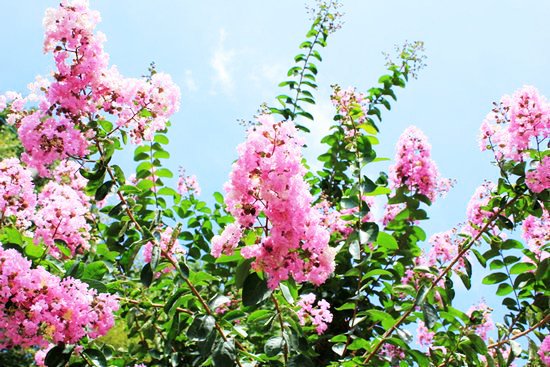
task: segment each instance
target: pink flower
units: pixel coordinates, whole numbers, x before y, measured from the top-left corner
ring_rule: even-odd
[[[471,236],[474,237],[478,235],[480,229],[484,226],[486,222],[493,214],[493,213],[482,208],[487,205],[492,197],[492,193],[496,186],[491,182],[487,181],[477,188],[469,202],[466,211],[467,221],[462,230],[462,232]]]
[[[488,337],[487,333],[494,328],[494,324],[491,318],[492,309],[490,308],[482,301],[476,305],[471,307],[470,308],[467,313],[473,323],[476,334],[480,336],[483,340],[487,341]]]
[[[540,346],[540,347],[537,353],[540,357],[542,361],[546,366],[546,367],[550,366],[550,335],[547,335],[544,339]]]
[[[490,148],[494,150],[497,160],[506,159],[517,161],[523,161],[526,157],[525,151],[529,149],[537,149],[538,144],[550,136],[550,105],[544,96],[540,95],[537,89],[531,86],[525,86],[515,92],[513,96],[503,96],[500,102],[486,118],[481,127],[480,145],[483,150]]]
[[[0,224],[6,219],[13,216],[17,227],[24,229],[29,227],[33,216],[37,200],[32,179],[31,172],[20,164],[19,160],[15,158],[8,158],[0,162]]]
[[[423,321],[421,319],[418,323],[417,333],[418,343],[423,346],[431,346],[435,333],[430,331],[425,325]]]
[[[541,261],[549,256],[548,251],[543,251],[541,248],[550,242],[550,215],[547,210],[543,210],[542,217],[538,218],[534,216],[530,215],[522,222],[522,236],[529,248],[539,259]]]
[[[316,296],[312,293],[309,294],[304,295],[303,294],[297,304],[300,308],[297,313],[301,325],[305,325],[306,321],[311,319],[312,323],[316,326],[316,330],[319,335],[325,332],[331,322],[332,322],[333,316],[329,310],[331,305],[326,300],[322,299],[316,303],[318,308],[314,307]]]
[[[438,196],[442,196],[448,192],[452,185],[452,181],[441,177],[435,163],[430,157],[430,151],[431,147],[422,131],[415,126],[411,126],[404,131],[397,142],[396,163],[390,167],[389,171],[390,181],[393,188],[405,186],[411,191],[427,196],[433,202]]]
[[[119,307],[118,303],[111,294],[98,293],[93,289],[88,288],[87,284],[69,277],[62,280],[48,272],[43,267],[31,268],[31,262],[22,257],[18,252],[12,249],[5,250],[0,247],[0,303],[4,305],[0,310],[0,348],[8,348],[15,345],[21,346],[25,348],[34,346],[42,348],[48,347],[50,343],[54,344],[61,343],[74,344],[84,337],[95,338],[104,335],[114,324],[113,314]]]
[[[201,191],[200,187],[197,180],[196,176],[194,175],[187,176],[184,169],[180,168],[180,173],[177,184],[177,190],[180,195],[184,195],[192,193],[196,195],[200,195]]]
[[[49,181],[38,195],[38,208],[34,217],[34,222],[36,227],[34,240],[36,243],[43,241],[52,255],[56,257],[61,257],[61,253],[55,243],[55,240],[60,240],[65,242],[72,256],[76,253],[81,253],[90,247],[89,243],[91,227],[87,222],[87,219],[91,205],[89,197],[83,194],[81,190],[76,190],[69,185],[61,184],[55,181]],[[78,186],[79,182],[75,180],[74,185]],[[57,179],[62,179],[61,174]]]
[[[539,164],[534,169],[527,172],[525,181],[530,190],[536,193],[540,193],[546,189],[550,188],[550,156],[545,156]]]
[[[282,281],[287,279],[291,276],[298,282],[308,281],[316,285],[322,284],[334,270],[334,252],[328,245],[330,235],[322,223],[321,214],[311,206],[313,199],[309,191],[309,187],[304,180],[305,169],[301,163],[301,151],[302,141],[298,139],[296,129],[292,122],[275,122],[272,116],[264,115],[259,118],[260,124],[249,129],[246,142],[238,146],[239,156],[230,175],[230,180],[225,187],[227,194],[225,200],[229,212],[235,217],[236,221],[233,225],[227,226],[222,234],[213,240],[212,255],[219,256],[222,252],[231,253],[237,245],[241,230],[252,229],[255,223],[264,231],[265,236],[255,244],[242,248],[241,253],[244,258],[255,258],[252,266],[255,270],[267,272],[269,287],[273,289]],[[260,217],[260,213],[264,214],[265,218]]]
[[[160,247],[162,257],[166,257],[171,259],[177,261],[175,254],[185,254],[185,250],[180,244],[177,238],[173,238],[173,230],[171,227],[167,227],[160,232],[160,239],[156,242]],[[146,243],[143,253],[145,263],[150,263],[152,258],[152,252],[155,245],[150,241]],[[163,271],[168,272],[174,270],[173,266],[170,266],[166,268]]]

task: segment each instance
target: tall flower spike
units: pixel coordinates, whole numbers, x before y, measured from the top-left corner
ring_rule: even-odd
[[[397,150],[395,159],[396,163],[389,168],[391,185],[395,188],[406,186],[409,190],[426,196],[432,201],[448,192],[452,185],[452,181],[440,176],[435,162],[431,158],[430,147],[427,138],[421,130],[414,126],[410,126],[401,135],[397,144]]]
[[[267,272],[269,287],[274,288],[282,281],[292,277],[298,282],[308,281],[316,285],[322,284],[334,270],[334,250],[328,246],[329,233],[322,224],[320,212],[312,207],[312,198],[307,184],[304,180],[305,169],[301,163],[301,149],[303,142],[297,138],[297,130],[291,121],[275,122],[272,116],[264,115],[259,118],[259,125],[253,127],[247,132],[247,141],[238,146],[239,158],[233,166],[229,182],[225,185],[227,209],[237,219],[234,224],[227,226],[222,234],[213,238],[212,254],[217,257],[222,253],[230,254],[236,248],[243,230],[252,228],[256,225],[264,230],[264,237],[255,244],[242,248],[241,253],[244,258],[255,258],[252,266],[255,270]]]

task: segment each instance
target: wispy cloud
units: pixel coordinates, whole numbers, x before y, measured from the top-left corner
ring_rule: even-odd
[[[193,93],[191,92],[195,92],[199,89],[198,88],[197,84],[193,76],[193,74],[191,70],[185,70],[184,79],[184,83],[187,91]]]
[[[227,35],[225,29],[221,28],[219,31],[219,39],[217,47],[214,51],[210,63],[215,72],[213,79],[213,88],[212,93],[216,93],[217,87],[221,88],[222,92],[231,96],[234,88],[234,82],[230,70],[230,66],[235,54],[235,50],[227,50],[225,47],[225,42]]]

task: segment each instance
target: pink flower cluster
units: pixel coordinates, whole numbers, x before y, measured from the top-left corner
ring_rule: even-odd
[[[5,219],[13,216],[15,219],[15,224],[22,229],[28,228],[34,215],[37,198],[34,192],[34,185],[32,181],[31,172],[20,164],[19,160],[15,158],[8,158],[0,162],[0,223],[4,222]]]
[[[200,195],[201,189],[198,183],[197,179],[195,175],[186,175],[184,169],[180,169],[180,172],[177,184],[177,189],[178,193],[182,195],[186,195],[192,193],[197,194],[195,195]]]
[[[349,118],[344,118],[341,123],[347,137],[354,137],[358,132],[358,126],[366,122],[368,109],[369,100],[364,93],[358,92],[355,88],[351,87],[343,91],[339,86],[335,86],[331,98],[332,103],[336,108],[338,113],[344,116],[352,116],[354,119],[354,123],[350,123]],[[361,111],[360,113],[356,113],[355,111]]]
[[[547,210],[543,210],[543,214],[540,218],[530,215],[522,222],[522,236],[529,248],[537,257],[541,261],[550,256],[549,252],[541,249],[550,242],[550,215]]]
[[[431,246],[426,256],[420,258],[420,265],[431,266],[441,265],[449,263],[459,254],[459,247],[461,242],[459,238],[457,238],[457,230],[454,228],[445,232],[437,233],[431,236],[429,240]],[[463,270],[465,266],[463,257],[462,256],[453,268],[458,271]]]
[[[143,139],[152,140],[154,132],[165,128],[168,117],[179,108],[179,90],[172,82],[168,74],[154,73],[148,80],[124,79],[115,68],[108,69],[108,55],[103,48],[105,35],[93,32],[100,19],[99,12],[88,9],[88,0],[62,0],[59,7],[48,9],[44,21],[45,32],[44,51],[53,53],[56,68],[51,85],[38,80],[33,87],[39,86],[44,95],[39,101],[38,110],[22,113],[14,105],[18,100],[11,103],[12,113],[8,119],[12,122],[18,122],[19,134],[25,150],[22,159],[32,167],[36,167],[41,175],[46,176],[50,175],[49,166],[57,160],[72,156],[81,157],[88,153],[89,140],[96,135],[88,123],[101,118],[101,112],[117,116],[117,126],[129,129],[134,142],[139,144]]]
[[[541,359],[544,364],[548,367],[550,366],[550,335],[547,335],[544,339],[540,346],[539,350],[537,352]]]
[[[487,341],[488,337],[487,333],[494,328],[494,324],[492,320],[491,315],[492,309],[487,306],[482,300],[476,305],[472,306],[467,312],[467,315],[474,321],[474,325],[475,333],[480,336],[483,340]]]
[[[417,334],[418,342],[420,345],[429,347],[432,344],[435,333],[431,331],[426,327],[425,323],[421,320],[420,319],[418,323]]]
[[[446,194],[452,186],[452,181],[440,176],[435,162],[430,157],[430,151],[431,147],[428,142],[427,138],[421,130],[414,126],[410,126],[402,133],[397,144],[397,150],[395,159],[396,163],[390,167],[389,171],[390,181],[393,188],[397,188],[405,185],[409,190],[426,196],[433,201],[439,196]]]
[[[82,191],[86,184],[86,180],[78,173],[79,166],[74,162],[62,161],[53,172],[54,179],[46,184],[38,196],[37,211],[34,218],[34,222],[36,227],[34,241],[38,244],[41,240],[48,247],[50,254],[58,258],[62,255],[54,240],[61,240],[65,242],[72,255],[82,252],[90,247],[89,242],[91,228],[87,221],[91,207],[90,198]]]
[[[493,214],[492,212],[482,208],[487,205],[492,197],[492,192],[494,191],[495,187],[494,183],[487,181],[476,189],[468,204],[466,212],[467,220],[466,224],[462,227],[462,232],[471,236],[474,237],[478,235],[480,229],[484,226],[486,222]]]
[[[535,169],[529,170],[526,174],[526,178],[525,180],[526,184],[530,190],[536,193],[540,193],[544,190],[550,188],[550,156],[544,156],[542,161],[535,165]]]
[[[403,203],[400,203],[396,204],[389,204],[385,205],[384,209],[384,213],[381,221],[384,226],[385,226],[390,222],[395,219],[396,216],[406,208],[406,205]]]
[[[107,112],[117,117],[116,126],[129,129],[132,140],[135,144],[141,144],[143,140],[151,141],[156,131],[165,129],[169,117],[179,109],[180,91],[168,74],[155,72],[148,80],[129,78],[124,78],[114,67],[105,72],[104,87],[111,93],[105,96],[101,107]]]
[[[32,347],[30,346],[46,347],[50,342],[55,344],[60,343],[74,344],[84,337],[95,338],[105,334],[114,324],[113,312],[118,310],[119,305],[113,296],[103,293],[98,293],[93,289],[89,289],[88,285],[70,277],[62,280],[51,274],[41,267],[31,268],[31,262],[22,257],[18,252],[12,249],[5,250],[0,247],[0,302],[3,306],[0,310],[0,347],[5,348],[13,346]]]
[[[225,187],[227,194],[225,200],[228,210],[235,217],[236,222],[226,227],[221,235],[212,238],[212,256],[219,256],[222,252],[229,254],[236,247],[244,229],[252,228],[255,222],[264,230],[265,236],[254,245],[245,247],[240,251],[244,258],[256,258],[252,265],[255,270],[268,273],[268,285],[273,289],[277,287],[280,281],[286,280],[291,276],[298,282],[308,281],[316,285],[322,284],[334,270],[334,250],[328,246],[329,232],[322,226],[320,213],[312,207],[312,198],[307,184],[304,180],[305,169],[301,163],[301,147],[303,143],[297,137],[297,131],[292,122],[275,122],[272,116],[264,115],[258,118],[260,124],[253,127],[248,131],[247,140],[238,146],[239,158],[233,166],[229,181]],[[262,212],[266,217],[259,216]]]
[[[35,193],[30,170],[26,168],[15,157],[0,162],[0,209],[2,214],[1,219],[13,216],[15,220],[15,225],[20,229],[29,229],[34,222],[34,241],[38,243],[43,241],[53,256],[60,257],[61,253],[54,240],[61,240],[65,242],[72,255],[79,253],[89,248],[90,232],[91,228],[86,219],[88,217],[91,205],[90,198],[81,190],[86,186],[86,181],[78,171],[79,167],[75,162],[63,161],[54,170],[53,179],[45,184],[38,196]]]
[[[516,161],[523,161],[526,156],[525,151],[529,149],[536,149],[538,144],[550,136],[550,104],[545,97],[540,95],[537,89],[531,86],[525,86],[510,96],[503,96],[499,104],[488,114],[481,127],[480,145],[481,150],[494,149],[497,159],[510,159]]]
[[[172,238],[174,234],[172,227],[167,227],[160,232],[160,239],[156,242],[160,247],[161,252],[161,256],[169,258],[176,261],[175,254],[184,254],[185,252],[184,248],[178,242],[177,238]],[[145,263],[150,263],[152,258],[152,252],[155,245],[150,241],[146,243],[143,253]],[[164,272],[169,272],[174,270],[173,266],[168,266],[170,267],[164,268]]]
[[[314,305],[316,298],[316,296],[312,293],[301,296],[301,299],[296,303],[300,308],[297,313],[301,325],[305,325],[306,321],[311,319],[312,323],[316,328],[316,330],[319,335],[324,333],[333,319],[333,315],[330,311],[330,304],[326,300],[322,299],[317,302],[317,309]]]
[[[381,348],[380,351],[380,355],[387,358],[392,362],[392,366],[398,367],[400,361],[404,360],[406,356],[404,350],[397,346],[389,343],[384,343]]]

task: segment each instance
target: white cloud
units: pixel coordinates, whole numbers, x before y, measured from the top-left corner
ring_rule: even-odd
[[[193,74],[191,70],[185,70],[184,81],[187,91],[192,92],[196,92],[198,89],[198,87],[194,79]]]
[[[219,31],[219,39],[217,48],[216,48],[210,61],[211,66],[215,72],[213,79],[213,88],[212,93],[216,94],[216,87],[220,87],[225,94],[231,95],[234,88],[234,83],[233,78],[230,72],[230,66],[235,54],[235,50],[225,50],[225,42],[227,35],[225,29],[221,28]]]

